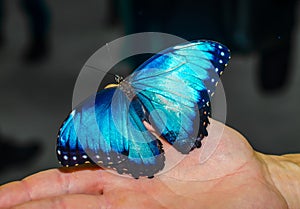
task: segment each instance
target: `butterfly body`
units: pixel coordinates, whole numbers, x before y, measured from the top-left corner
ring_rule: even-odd
[[[57,156],[62,165],[71,166],[89,162],[95,163],[105,168],[113,169],[120,173],[129,174],[136,178],[143,176],[151,177],[164,168],[165,157],[162,143],[145,128],[144,121],[150,123],[158,134],[182,153],[187,154],[192,150],[201,146],[201,140],[208,134],[206,128],[209,123],[208,118],[211,114],[210,103],[210,97],[213,93],[220,74],[222,73],[229,59],[229,50],[224,46],[218,43],[210,41],[195,41],[197,42],[180,45],[170,48],[155,55],[134,71],[131,75],[124,79],[118,79],[118,84],[109,85],[94,96],[84,102],[72,111],[61,127],[57,141]]]

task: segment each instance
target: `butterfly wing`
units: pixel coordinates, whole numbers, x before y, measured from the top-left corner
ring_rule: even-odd
[[[223,45],[212,41],[198,41],[181,45],[170,48],[154,56],[143,64],[128,78],[128,82],[137,91],[137,96],[142,102],[150,116],[151,123],[160,134],[171,144],[178,150],[183,153],[187,153],[196,147],[200,147],[202,138],[207,135],[206,128],[208,124],[208,117],[211,111],[210,106],[210,96],[213,95],[218,80],[229,60],[230,56],[229,50]]]
[[[210,114],[209,95],[213,94],[218,79],[229,59],[229,52],[226,47],[215,42],[205,41],[198,41],[193,43],[185,44],[171,48],[151,58],[142,65],[128,78],[120,84],[120,88],[111,88],[100,91],[95,97],[89,99],[72,111],[60,129],[57,141],[57,156],[62,165],[69,166],[90,162],[95,163],[107,168],[112,168],[121,173],[127,173],[135,177],[144,176],[152,176],[164,167],[164,157],[161,143],[151,134],[147,131],[143,123],[144,120],[150,122],[156,130],[180,151],[185,154],[196,147],[200,147],[203,136],[207,135],[206,127],[208,123],[208,118]]]
[[[127,173],[137,178],[140,176],[152,176],[164,167],[164,157],[161,144],[152,134],[148,132],[143,124],[144,111],[138,99],[129,100],[127,96],[118,88],[108,88],[97,93],[96,97],[87,100],[73,111],[63,124],[60,130],[57,141],[57,156],[62,165],[67,166],[71,166],[88,162],[95,163],[103,167],[115,169],[120,173]]]

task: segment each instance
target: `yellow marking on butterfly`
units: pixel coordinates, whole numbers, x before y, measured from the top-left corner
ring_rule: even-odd
[[[108,84],[108,85],[104,87],[104,89],[118,87],[120,85],[118,84]]]

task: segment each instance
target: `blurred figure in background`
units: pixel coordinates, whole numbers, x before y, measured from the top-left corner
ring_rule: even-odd
[[[25,14],[27,18],[29,28],[30,38],[25,49],[23,53],[23,59],[26,63],[30,63],[37,62],[42,60],[48,55],[49,49],[49,35],[50,17],[50,13],[47,5],[44,0],[19,0],[20,5]],[[41,148],[41,144],[37,140],[31,139],[26,140],[26,143],[22,144],[18,143],[18,140],[12,137],[4,135],[0,131],[0,165],[1,163],[0,171],[12,166],[18,167],[27,163],[28,163],[37,156]],[[5,4],[4,0],[0,0],[0,49],[5,43]]]
[[[37,156],[41,149],[41,145],[36,140],[32,139],[28,139],[26,143],[27,144],[17,144],[17,140],[11,137],[6,136],[1,133],[0,134],[0,164],[1,164],[0,168],[0,172],[10,167],[16,167],[18,168],[28,163],[32,160]]]
[[[3,0],[0,0],[0,47],[1,49],[4,43],[4,27],[3,23],[4,15],[4,4]]]
[[[260,60],[258,76],[259,86],[263,91],[268,92],[279,90],[285,87],[290,73],[289,59],[291,54],[292,37],[297,0],[267,0],[263,1],[255,0],[228,0],[196,1],[188,0],[184,1],[174,0],[169,0],[161,1],[157,0],[147,1],[131,0],[125,1],[115,0],[115,5],[125,26],[125,32],[128,34],[139,32],[154,31],[170,33],[184,38],[188,40],[201,39],[213,39],[225,44],[231,49],[233,53],[247,53],[255,51],[259,54]]]
[[[259,83],[263,90],[269,92],[275,90],[279,90],[285,87],[291,74],[290,70],[291,68],[290,64],[291,58],[293,41],[292,36],[295,23],[297,0],[289,0],[285,1],[277,0],[267,0],[263,1],[255,0],[253,3],[252,14],[250,22],[250,30],[249,30],[254,49],[258,50],[260,54],[260,63],[258,71],[259,79]]]
[[[49,38],[50,16],[50,12],[48,6],[44,0],[19,0],[21,7],[25,14],[27,18],[29,28],[30,38],[24,52],[23,57],[24,61],[30,63],[39,61],[43,59],[48,55],[49,51]],[[4,30],[5,8],[5,4],[4,0],[0,0],[0,48],[4,43],[5,39]]]

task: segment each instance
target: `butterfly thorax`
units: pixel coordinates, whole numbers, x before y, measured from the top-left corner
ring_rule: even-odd
[[[119,85],[119,89],[127,96],[129,100],[132,100],[136,95],[136,93],[134,89],[130,84],[128,81],[124,80],[122,81],[121,81]]]
[[[123,92],[128,98],[130,100],[131,100],[136,96],[136,92],[135,91],[129,82],[122,77],[123,76],[115,75],[115,79],[116,83],[114,84],[108,84],[108,85],[104,87],[104,89],[111,88],[117,88]]]

